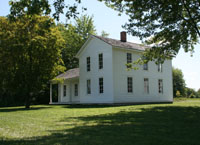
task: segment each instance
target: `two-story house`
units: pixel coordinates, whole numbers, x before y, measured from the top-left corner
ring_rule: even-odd
[[[56,77],[64,79],[63,83],[58,83],[58,102],[52,102],[52,87],[53,81],[50,85],[50,104],[67,104],[76,103],[80,104],[89,103],[137,103],[160,102],[173,102],[172,73],[172,60],[167,60],[162,64],[157,65],[155,62],[149,62],[146,64],[139,66],[138,70],[133,69],[128,71],[126,64],[134,61],[141,57],[142,54],[147,47],[135,43],[127,42],[126,37],[126,32],[121,32],[121,38],[122,39],[118,40],[91,35],[79,51],[76,56],[79,60],[79,68],[72,69]]]

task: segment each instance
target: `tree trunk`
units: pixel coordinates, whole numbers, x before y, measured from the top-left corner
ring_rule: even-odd
[[[28,94],[26,96],[25,104],[25,108],[28,109],[30,108],[30,99],[31,97],[29,91]]]

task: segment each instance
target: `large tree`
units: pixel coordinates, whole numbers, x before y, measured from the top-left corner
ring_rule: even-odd
[[[10,10],[10,14],[9,16],[13,18],[14,17],[19,17],[24,15],[25,12],[28,15],[38,14],[38,15],[42,13],[46,15],[52,14],[51,13],[51,12],[53,13],[53,17],[57,20],[59,20],[60,14],[64,14],[64,10],[65,11],[65,15],[67,19],[70,19],[71,17],[76,18],[79,13],[78,10],[78,6],[81,2],[81,0],[70,0],[70,2],[66,0],[54,0],[52,4],[52,1],[50,0],[17,0],[19,1],[14,0],[10,0],[11,9]],[[86,10],[86,8],[82,7],[82,10]],[[50,5],[53,4],[53,7]]]
[[[56,28],[53,20],[47,16],[42,16],[34,15],[30,16],[25,14],[25,15],[15,18],[15,21],[10,21],[9,19],[2,17],[0,19],[0,41],[1,39],[0,48],[0,81],[5,91],[10,92],[21,93],[21,97],[25,96],[25,102],[26,108],[29,108],[31,100],[33,95],[41,90],[47,83],[52,78],[61,71],[65,69],[62,65],[61,53],[61,49],[64,45],[64,41],[62,37],[58,28]]]
[[[91,34],[96,34],[95,25],[94,27],[93,17],[87,16],[88,15],[84,15],[79,18],[76,19],[75,24],[68,24],[66,28],[63,24],[59,24],[58,27],[62,34],[64,39],[65,39],[65,46],[62,50],[62,58],[67,69],[75,68],[78,67],[78,59],[74,57]]]
[[[186,86],[183,74],[181,70],[177,68],[173,68],[173,91],[174,97],[185,97],[186,95]]]
[[[142,40],[148,44],[152,46],[152,48],[147,50],[145,54],[147,60],[155,60],[162,61],[166,58],[170,58],[176,55],[182,47],[186,52],[190,51],[193,52],[194,48],[194,45],[196,45],[200,36],[200,0],[132,0],[134,1],[126,0],[99,0],[105,2],[107,6],[111,7],[120,12],[124,13],[129,16],[129,20],[123,27],[131,34],[138,37]]]

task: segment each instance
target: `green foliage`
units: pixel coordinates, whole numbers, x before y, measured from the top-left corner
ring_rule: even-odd
[[[120,12],[123,12],[130,17],[129,18],[128,22],[123,26],[127,31],[129,33],[140,38],[142,40],[147,44],[152,46],[152,49],[147,49],[146,53],[146,57],[147,61],[154,60],[163,62],[166,59],[176,56],[180,49],[183,48],[187,53],[188,51],[192,52],[194,51],[194,47],[198,42],[200,34],[200,17],[199,4],[200,6],[199,0],[159,0],[161,1],[155,0],[136,0],[132,1],[128,0],[98,0],[103,1],[107,4],[106,5]]]
[[[184,97],[186,96],[185,89],[185,82],[183,74],[181,70],[176,68],[173,68],[172,73],[173,71],[173,91],[174,97]]]
[[[136,105],[121,106],[83,105],[33,105],[29,110],[19,107],[0,108],[0,144],[3,145],[78,145],[199,145],[199,133],[200,127],[199,123],[200,113],[200,99],[188,99],[180,100],[178,97],[179,101],[172,104]]]
[[[104,37],[108,37],[109,36],[109,32],[108,34],[107,32],[103,30],[101,33],[101,36]]]
[[[198,91],[193,90],[195,89],[189,88],[186,87],[186,93],[189,98],[199,98],[200,97]]]
[[[87,16],[88,15],[84,15],[79,18],[77,18],[75,24],[68,24],[66,28],[65,27],[63,24],[58,24],[58,26],[57,26],[61,32],[62,35],[65,40],[65,46],[62,50],[62,58],[67,69],[75,68],[78,67],[78,60],[75,56],[85,42],[91,34],[96,34],[95,25],[94,27],[93,17]]]
[[[50,3],[52,3],[50,0],[14,0],[10,0],[9,4],[11,5],[10,13],[9,17],[13,19],[17,18],[15,17],[20,17],[26,14],[27,15],[31,16],[32,15],[48,15],[53,11],[54,11],[53,15],[56,20],[59,20],[60,14],[63,14],[65,10],[66,11],[65,15],[68,20],[72,17],[75,18],[79,15],[78,8],[78,4],[82,3],[81,2],[81,0],[74,0],[74,2],[72,4],[70,1],[70,3],[65,0],[55,0],[53,1],[53,6],[51,7]],[[87,9],[83,7],[82,8],[83,11]]]
[[[0,77],[1,89],[3,93],[0,95],[4,96],[6,93],[8,97],[9,96],[16,96],[18,95],[21,100],[26,101],[26,107],[28,108],[32,99],[33,99],[35,95],[41,91],[46,88],[46,85],[50,79],[51,79],[60,72],[64,71],[63,62],[61,58],[61,49],[64,45],[64,41],[62,37],[58,28],[54,27],[55,25],[53,20],[47,16],[43,16],[33,15],[32,16],[24,15],[23,17],[21,16],[14,21],[10,21],[6,18],[2,17],[0,19],[0,37],[1,41],[0,50],[1,51],[0,58]]]

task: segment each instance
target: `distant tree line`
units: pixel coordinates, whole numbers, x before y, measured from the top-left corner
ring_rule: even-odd
[[[173,68],[173,93],[174,97],[180,97],[195,98],[200,98],[200,88],[198,91],[194,91],[196,90],[191,88],[186,87],[186,86],[183,74],[181,70],[177,68]]]

